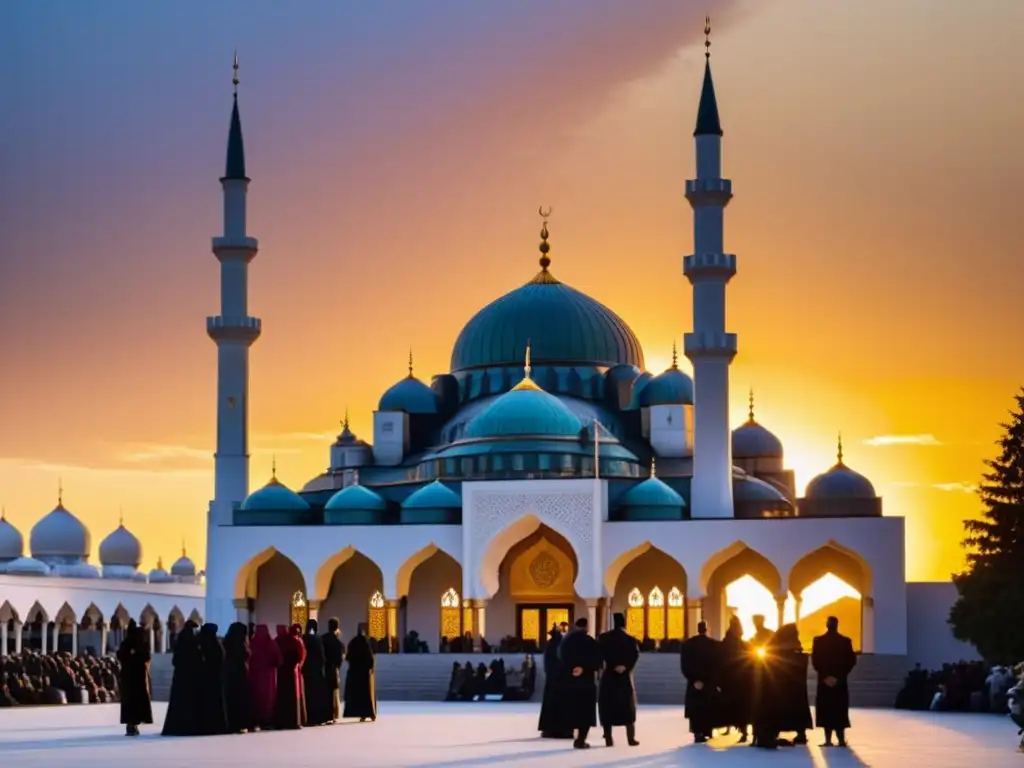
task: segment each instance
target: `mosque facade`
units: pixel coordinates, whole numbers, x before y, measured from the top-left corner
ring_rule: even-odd
[[[275,479],[250,494],[248,380],[249,349],[259,338],[262,323],[247,311],[247,272],[259,248],[246,222],[247,177],[236,81],[223,188],[224,232],[212,242],[220,266],[221,312],[206,323],[218,353],[216,479],[208,520],[206,615],[223,628],[236,620],[274,625],[317,616],[337,616],[347,637],[364,621],[375,638],[396,641],[412,630],[434,651],[446,638],[541,640],[552,623],[587,616],[596,631],[606,626],[611,611],[627,611],[630,629],[656,644],[692,635],[701,619],[720,637],[730,617],[725,586],[748,574],[770,591],[776,606],[766,624],[800,619],[803,592],[826,573],[836,575],[860,594],[854,644],[865,653],[904,655],[908,651],[904,519],[882,516],[882,503],[870,481],[839,459],[799,493],[779,438],[756,420],[751,398],[749,420],[734,428],[729,422],[729,373],[739,340],[726,326],[727,286],[738,270],[737,257],[724,250],[724,214],[734,190],[722,173],[722,127],[708,59],[694,128],[695,174],[684,186],[693,217],[693,250],[682,266],[693,295],[692,331],[683,335],[682,350],[693,366],[692,378],[674,362],[665,372],[648,372],[636,333],[614,311],[554,276],[546,218],[541,233],[539,272],[474,314],[454,342],[449,370],[425,380],[409,362],[408,374],[382,394],[373,417],[372,442],[355,436],[347,419],[330,450],[327,470],[295,490]]]

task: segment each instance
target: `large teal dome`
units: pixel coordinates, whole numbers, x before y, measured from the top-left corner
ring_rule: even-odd
[[[309,511],[309,504],[299,495],[278,481],[275,476],[263,487],[249,495],[242,503],[240,509],[244,511]]]
[[[519,385],[496,399],[481,413],[472,419],[465,428],[464,437],[472,439],[480,439],[519,436],[571,437],[576,439],[584,425],[581,421],[559,398],[544,391],[526,377]]]
[[[609,308],[554,278],[545,267],[533,280],[499,298],[479,311],[464,327],[454,345],[450,367],[452,372],[483,367],[521,365],[523,349],[531,343],[535,365],[569,365],[610,366],[625,364],[644,368],[644,359],[640,342],[626,323]]]

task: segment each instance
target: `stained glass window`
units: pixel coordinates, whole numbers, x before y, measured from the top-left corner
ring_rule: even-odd
[[[684,598],[682,592],[676,587],[672,587],[668,594],[667,623],[667,637],[670,639],[683,639],[685,634],[685,613]]]
[[[666,635],[666,620],[664,594],[656,585],[651,591],[648,598],[647,621],[647,630],[646,634],[647,638],[657,641],[664,640]]]
[[[306,622],[307,624],[309,614],[308,603],[302,591],[297,591],[293,594],[290,606],[290,624],[297,624],[305,630]]]
[[[450,640],[462,635],[461,622],[461,599],[454,588],[449,588],[441,597],[441,636]]]
[[[387,637],[387,619],[385,607],[385,601],[381,592],[377,590],[371,597],[369,601],[368,620],[368,633],[371,638],[379,640]]]
[[[540,609],[524,608],[521,611],[521,639],[525,641],[530,640],[536,642],[540,642]]]
[[[626,630],[628,634],[637,639],[643,639],[645,635],[644,599],[642,594],[636,587],[630,591],[628,598],[628,608],[626,614]]]

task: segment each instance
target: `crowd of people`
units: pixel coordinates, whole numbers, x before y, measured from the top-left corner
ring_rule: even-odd
[[[1016,669],[1002,666],[989,667],[982,661],[962,661],[945,664],[940,670],[925,670],[918,663],[907,675],[902,688],[896,698],[895,707],[899,709],[964,712],[988,712],[1002,714],[1007,712],[1007,694],[1024,673],[1024,663]]]
[[[118,660],[113,657],[98,658],[92,655],[73,656],[67,651],[44,655],[37,651],[28,649],[0,658],[0,707],[46,705],[74,703],[106,703],[119,701],[120,695],[119,679],[120,671]]]
[[[467,660],[464,665],[456,661],[453,665],[445,701],[529,701],[534,693],[536,678],[536,670],[533,655],[527,655],[518,670],[506,670],[505,660],[501,658],[493,660],[489,666],[480,662],[474,669],[473,663]]]

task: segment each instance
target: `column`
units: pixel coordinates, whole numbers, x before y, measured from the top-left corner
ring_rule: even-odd
[[[473,625],[472,630],[475,650],[480,650],[481,646],[480,641],[485,638],[486,628],[486,610],[487,600],[483,599],[470,600],[473,618]]]
[[[798,596],[795,599],[795,623],[799,624],[801,619],[802,611],[802,597]]]
[[[703,616],[703,598],[689,598],[685,601],[686,617],[686,624],[685,633],[688,638],[697,635],[697,627]]]
[[[162,626],[160,637],[161,654],[166,654],[169,649],[169,631],[168,626],[165,622]]]
[[[308,619],[319,622],[319,609],[322,603],[320,600],[308,600],[307,604],[308,606]],[[304,632],[305,628],[303,628]]]
[[[104,621],[100,623],[100,642],[99,655],[101,658],[107,654],[108,634],[108,623]]]
[[[15,637],[15,654],[21,654],[23,647],[23,623],[15,619],[14,625]]]
[[[78,634],[79,626],[77,622],[73,622],[71,629],[71,653],[73,657],[78,657]]]
[[[155,653],[156,644],[155,641],[155,631],[154,627],[151,623],[147,629],[148,641],[149,649],[151,655]]]
[[[788,596],[776,596],[775,600],[777,605],[777,628],[782,627],[785,622],[784,618],[785,614],[785,603]]]
[[[236,620],[244,624],[248,628],[250,621],[250,609],[249,600],[245,598],[233,600],[233,606],[236,611]]]
[[[401,600],[391,599],[387,599],[385,604],[387,627],[387,632],[389,640],[389,652],[394,653],[400,648],[400,639],[398,636],[398,611]]]
[[[862,596],[862,610],[861,631],[862,635],[861,644],[861,652],[867,654],[873,654],[875,651],[875,622],[874,601],[873,597]]]
[[[588,628],[591,635],[596,637],[600,631],[598,623],[598,613],[600,602],[598,599],[587,599],[586,603],[588,615]]]
[[[41,652],[42,656],[47,654],[48,641],[48,623],[44,620],[41,624]]]
[[[4,657],[8,655],[8,621],[0,621],[0,658]]]

